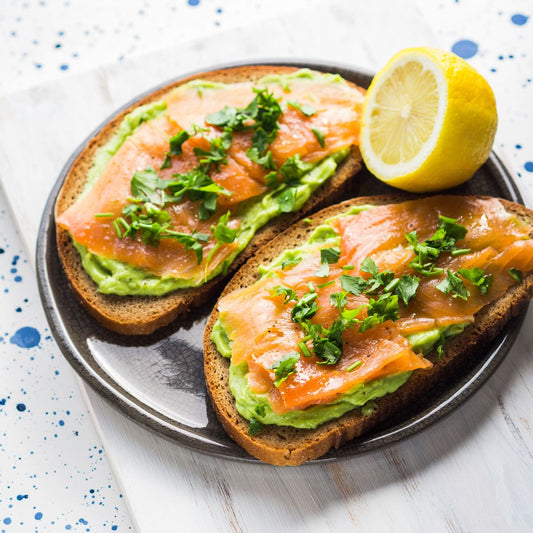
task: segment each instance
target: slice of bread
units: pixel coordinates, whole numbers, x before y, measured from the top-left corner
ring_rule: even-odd
[[[85,271],[80,258],[67,231],[58,227],[57,232],[58,251],[67,277],[78,298],[87,311],[106,327],[121,334],[134,335],[146,335],[188,313],[192,308],[200,305],[219,291],[225,281],[261,246],[299,219],[342,198],[345,193],[349,180],[361,167],[361,158],[358,148],[353,146],[348,157],[339,166],[335,175],[316,191],[299,211],[282,215],[272,220],[257,232],[250,244],[240,254],[231,265],[226,276],[220,275],[200,287],[180,290],[158,297],[103,295]],[[291,73],[299,69],[293,67],[260,65],[217,70],[192,76],[166,86],[145,97],[117,115],[90,140],[70,169],[57,199],[55,212],[56,218],[75,202],[84,188],[87,174],[93,163],[96,151],[113,136],[125,115],[132,111],[135,107],[159,100],[168,91],[194,79],[202,79],[216,82],[231,83],[257,80],[266,75]]]
[[[376,429],[386,420],[405,411],[435,388],[444,385],[466,367],[483,358],[483,347],[489,343],[503,330],[509,319],[523,311],[533,294],[533,272],[524,277],[522,283],[512,286],[503,296],[482,308],[475,316],[475,322],[467,327],[463,333],[451,339],[445,346],[441,360],[433,359],[435,365],[431,369],[415,371],[406,383],[395,392],[376,400],[377,407],[371,414],[363,415],[359,407],[312,430],[268,425],[253,437],[248,434],[249,422],[237,412],[228,381],[229,360],[221,356],[211,338],[212,329],[219,316],[216,306],[208,321],[204,336],[204,368],[208,392],[216,415],[229,436],[252,455],[272,465],[293,466],[318,458],[327,452],[365,433]],[[302,221],[294,225],[256,253],[229,282],[221,297],[237,289],[251,285],[259,278],[258,266],[270,262],[286,249],[296,247],[305,242],[316,227],[329,218],[344,212],[351,206],[368,204],[381,205],[399,202],[413,197],[403,195],[359,197],[325,209],[311,217],[312,223]],[[533,212],[521,205],[501,200],[507,211],[515,214],[531,228],[530,234],[533,238]]]

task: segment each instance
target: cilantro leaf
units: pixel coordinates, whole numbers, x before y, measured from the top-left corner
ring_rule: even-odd
[[[148,201],[160,205],[164,204],[161,200],[161,191],[165,189],[167,185],[167,181],[161,179],[153,168],[147,168],[143,171],[139,171],[135,172],[131,180],[130,186],[132,194],[135,198],[144,201]]]
[[[298,102],[294,101],[288,101],[287,104],[291,107],[298,110],[306,116],[309,117],[313,115],[317,112],[312,106],[307,104],[303,104],[303,105]]]
[[[364,272],[366,272],[372,274],[372,276],[376,277],[379,271],[377,264],[369,257],[367,257],[362,261],[361,265],[360,270]]]
[[[228,225],[229,218],[231,214],[228,210],[226,214],[222,215],[219,219],[216,226],[211,226],[211,230],[214,237],[218,242],[228,244],[234,242],[238,232],[236,229],[229,228]]]
[[[277,171],[272,171],[266,175],[264,179],[265,179],[265,183],[267,187],[272,188],[278,186],[280,182],[279,179]]]
[[[280,207],[280,211],[284,213],[288,213],[293,211],[295,206],[296,200],[296,191],[292,188],[286,188],[279,193],[276,198],[278,203]]]
[[[478,287],[479,290],[482,295],[486,295],[489,289],[493,282],[493,275],[489,274],[485,274],[484,270],[478,267],[474,267],[471,269],[462,268],[458,270],[458,274],[459,274],[466,279]]]
[[[311,130],[317,140],[319,144],[322,148],[325,148],[325,137],[324,133],[320,130],[316,128],[311,128]]]
[[[293,257],[289,257],[282,261],[281,265],[281,269],[283,270],[289,266],[295,265],[299,264],[302,260],[302,256],[295,256]]]
[[[361,277],[357,276],[343,275],[340,276],[341,287],[346,291],[356,296],[358,296],[364,292],[369,285],[369,282]]]
[[[299,352],[289,352],[283,356],[280,360],[276,361],[270,368],[270,369],[274,370],[275,378],[274,385],[278,387],[291,375],[296,373],[296,364],[299,360],[300,356]]]
[[[418,288],[420,279],[415,275],[411,276],[403,275],[400,279],[398,284],[395,289],[395,292],[401,300],[406,307],[409,302],[415,295]]]
[[[279,169],[282,178],[285,183],[290,186],[295,186],[300,184],[300,181],[303,176],[312,169],[313,165],[302,160],[299,154],[296,155],[287,159]]]
[[[363,321],[359,329],[361,333],[373,326],[384,322],[388,320],[398,320],[399,316],[399,304],[397,295],[392,295],[388,293],[381,294],[377,300],[370,298],[368,305],[368,316]]]
[[[254,436],[260,432],[263,428],[264,427],[263,423],[262,423],[254,417],[251,417],[249,423],[250,421],[248,433],[250,436]]]
[[[216,126],[227,126],[231,123],[235,129],[235,125],[237,114],[237,109],[229,106],[225,106],[222,110],[207,115],[205,122],[208,124]]]
[[[455,219],[439,215],[439,219],[438,230],[441,229],[445,230],[446,235],[452,238],[456,241],[463,239],[467,233],[467,228],[461,225],[457,224],[457,219]]]
[[[178,156],[182,154],[182,145],[190,138],[190,134],[184,130],[182,130],[170,138],[169,143],[170,150],[166,154],[165,159],[163,163],[160,168],[161,169],[169,168],[171,165],[171,156]]]
[[[274,287],[269,290],[276,295],[284,295],[284,305],[291,301],[297,301],[298,297],[296,291],[291,288],[279,285]]]
[[[326,263],[321,263],[320,267],[316,270],[314,274],[316,277],[323,278],[327,277],[329,274],[329,263],[325,262]]]
[[[268,150],[265,155],[261,156],[256,148],[251,148],[246,151],[247,157],[252,161],[258,163],[264,168],[268,170],[276,170],[276,166],[273,160],[272,151]]]
[[[457,274],[452,272],[451,270],[447,269],[447,276],[434,287],[445,294],[451,294],[453,298],[458,297],[466,301],[470,295],[470,293],[464,284],[462,280]]]
[[[347,292],[345,291],[340,291],[342,292],[334,293],[330,294],[330,303],[335,307],[340,311],[341,313],[347,302]]]
[[[317,312],[318,308],[316,300],[319,294],[315,292],[308,292],[303,295],[297,302],[293,308],[291,313],[291,317],[294,323],[302,323],[307,320],[311,319]]]
[[[333,264],[338,262],[341,253],[339,248],[329,247],[331,248],[325,248],[320,250],[321,259],[321,263]]]
[[[513,279],[514,279],[518,282],[521,283],[523,279],[523,275],[522,271],[513,267],[509,269],[509,273]]]

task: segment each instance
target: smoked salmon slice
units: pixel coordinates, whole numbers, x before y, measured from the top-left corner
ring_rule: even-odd
[[[194,149],[207,149],[211,140],[221,135],[221,130],[205,121],[207,116],[228,107],[245,108],[255,97],[254,84],[247,82],[229,85],[209,87],[204,85],[187,84],[170,92],[163,98],[167,107],[162,116],[141,124],[124,142],[106,166],[94,186],[57,219],[59,226],[69,231],[74,241],[86,247],[90,253],[122,262],[157,276],[187,279],[203,279],[237,251],[239,243],[217,243],[212,239],[202,243],[203,257],[199,265],[197,254],[174,239],[161,239],[159,246],[143,243],[140,238],[120,238],[112,222],[120,216],[131,195],[130,182],[135,172],[154,169],[163,180],[171,180],[174,173],[188,173],[200,163]],[[276,139],[269,147],[278,169],[288,158],[299,154],[303,161],[316,162],[337,151],[358,143],[360,109],[364,92],[351,84],[294,78],[283,87],[278,82],[267,85],[279,100],[283,110]],[[247,152],[252,146],[252,132],[235,131],[225,162],[212,172],[211,179],[228,192],[218,197],[217,209],[208,220],[200,220],[197,203],[186,200],[168,205],[172,230],[182,233],[210,235],[211,228],[222,215],[230,212],[228,227],[234,229],[240,228],[239,208],[243,202],[259,197],[270,189],[264,178],[269,171],[248,157]],[[171,158],[169,168],[162,168],[169,148],[169,139],[182,130],[199,132],[182,144],[183,154]],[[308,116],[297,107],[304,105],[312,106],[314,112]],[[313,133],[312,129],[319,129],[324,137],[324,147]],[[107,218],[94,217],[99,213],[109,214]]]
[[[254,393],[267,393],[275,413],[281,413],[333,402],[341,394],[348,392],[356,385],[386,376],[431,367],[431,362],[411,349],[406,335],[445,326],[472,322],[477,311],[499,297],[516,281],[510,273],[511,268],[527,273],[533,270],[533,241],[529,236],[529,230],[495,198],[437,196],[371,208],[357,214],[338,217],[328,222],[340,237],[340,254],[325,277],[316,276],[322,261],[321,245],[309,246],[301,261],[284,269],[276,267],[254,284],[226,295],[219,302],[219,317],[232,345],[232,365],[248,364],[248,385]],[[334,364],[326,364],[313,353],[307,353],[301,346],[306,342],[306,332],[291,313],[304,294],[315,291],[317,307],[309,322],[331,328],[340,311],[333,303],[342,287],[342,276],[347,274],[365,279],[370,276],[364,261],[370,257],[382,271],[389,269],[396,277],[416,275],[419,279],[417,291],[408,304],[399,306],[399,315],[361,332],[359,323],[342,331],[342,357]],[[419,242],[426,242],[435,232],[440,215],[453,219],[466,228],[466,235],[457,241],[458,254],[442,253],[434,265],[444,271],[438,275],[424,276],[410,265],[417,255],[405,235],[416,230]],[[464,284],[469,293],[467,299],[443,292],[442,284],[448,273],[479,268],[491,281],[483,291],[465,278]],[[344,310],[359,310],[358,319],[365,320],[372,294],[345,294]],[[276,385],[275,365],[288,354],[298,354],[292,372]]]

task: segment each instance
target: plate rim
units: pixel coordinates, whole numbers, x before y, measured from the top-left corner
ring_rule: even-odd
[[[138,424],[182,446],[195,451],[222,458],[254,463],[261,463],[232,441],[230,447],[223,442],[218,449],[210,438],[210,447],[198,446],[199,437],[176,425],[178,421],[173,420],[140,400],[124,389],[106,372],[106,380],[93,369],[80,352],[65,330],[62,317],[55,303],[56,299],[48,280],[52,275],[48,270],[49,239],[55,244],[55,202],[69,170],[93,138],[104,128],[128,109],[153,93],[189,77],[212,71],[256,65],[289,66],[314,69],[326,72],[348,72],[353,75],[371,79],[373,74],[368,70],[341,63],[298,58],[293,60],[277,59],[260,59],[219,64],[205,69],[198,69],[170,79],[142,92],[114,111],[91,132],[72,153],[63,166],[45,203],[39,227],[36,248],[36,270],[39,293],[51,333],[65,358],[80,377],[113,407]],[[445,387],[446,397],[441,402],[417,413],[413,421],[409,419],[396,426],[354,440],[320,458],[314,460],[310,464],[321,463],[350,458],[379,449],[389,447],[426,429],[446,417],[472,397],[490,377],[506,357],[520,332],[525,313],[510,320],[503,332],[490,344],[479,368],[472,369],[451,387]],[[524,200],[510,172],[501,159],[492,151],[486,163],[498,174],[512,201],[523,204]]]

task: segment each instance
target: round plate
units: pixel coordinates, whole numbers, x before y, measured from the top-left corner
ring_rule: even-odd
[[[81,145],[66,163],[46,204],[39,232],[37,251],[37,271],[40,294],[52,332],[64,356],[86,382],[130,418],[187,447],[203,452],[241,460],[256,461],[232,441],[220,426],[206,396],[203,369],[202,337],[205,323],[214,302],[209,303],[186,322],[175,323],[147,337],[123,336],[104,329],[80,306],[69,286],[58,257],[55,230],[54,207],[59,190],[74,161],[95,135],[124,109],[151,93],[177,81],[172,80],[140,96],[116,112]],[[390,421],[378,431],[367,434],[322,457],[319,461],[351,456],[392,443],[420,431],[449,413],[483,384],[507,354],[519,331],[523,317],[512,319],[505,330],[467,371],[439,391],[433,391],[430,399],[418,403],[414,410]],[[455,194],[481,194],[495,196],[522,203],[522,199],[509,172],[493,153],[489,159],[468,183],[451,191]],[[289,65],[336,73],[361,86],[368,87],[372,75],[345,66],[315,63],[311,61],[291,62],[273,61],[260,64]],[[384,194],[395,191],[374,178],[363,168],[354,182],[353,196]],[[230,68],[241,64],[217,68]]]

